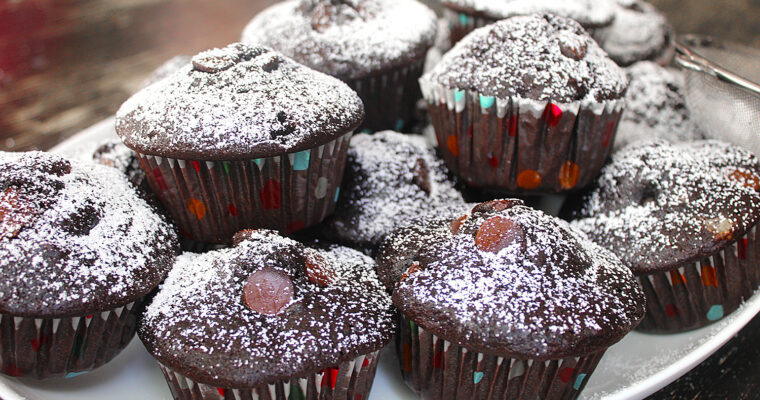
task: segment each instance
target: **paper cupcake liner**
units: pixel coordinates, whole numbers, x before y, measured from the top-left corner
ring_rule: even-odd
[[[56,377],[70,378],[100,367],[115,357],[120,351],[126,347],[135,334],[137,318],[144,303],[144,298],[118,308],[79,317],[55,318],[36,318],[20,317],[7,314],[0,314],[0,360],[1,372],[9,376],[42,379]]]
[[[311,149],[279,156],[241,161],[196,161],[166,158],[142,154],[137,154],[151,187],[179,227],[181,236],[192,241],[219,244],[227,244],[236,232],[243,229],[267,228],[281,231],[288,234],[320,222],[334,210],[338,195],[345,165],[348,145],[352,133],[348,133],[324,145]]]
[[[440,152],[449,169],[474,187],[516,193],[554,193],[581,189],[595,179],[611,151],[623,109],[624,100],[611,100],[598,103],[577,102],[565,104],[514,98],[501,99],[483,95],[470,91],[454,90],[420,79],[423,95],[427,101]]]
[[[260,386],[252,389],[222,388],[198,382],[186,377],[163,364],[159,364],[175,400],[302,400],[309,399],[332,400],[357,400],[368,399],[378,362],[379,356],[379,351],[371,353],[342,363],[337,368],[327,368],[318,373],[312,374],[304,377],[280,381],[276,383]]]
[[[512,359],[475,352],[451,342],[439,338],[416,324],[400,314],[396,342],[402,375],[408,386],[426,400],[451,399],[542,399],[547,400],[576,398],[583,389],[604,353],[600,351],[586,356],[544,361]]]
[[[643,288],[647,299],[647,309],[645,317],[637,329],[643,331],[665,333],[681,332],[705,326],[717,321],[737,309],[742,302],[750,297],[760,285],[760,241],[758,241],[758,226],[756,225],[744,236],[710,257],[694,262],[686,263],[667,271],[637,276],[639,282]]]
[[[394,68],[380,74],[346,82],[350,87],[357,92],[364,104],[366,116],[363,124],[358,130],[366,130],[371,132],[385,130],[391,130],[402,131],[412,123],[416,102],[422,97],[418,85],[418,79],[422,76],[425,57],[420,58],[422,59],[405,66]]]

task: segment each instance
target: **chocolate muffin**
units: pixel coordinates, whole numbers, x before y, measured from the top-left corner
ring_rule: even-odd
[[[460,193],[456,190],[446,168],[436,155],[434,146],[430,145],[422,136],[408,135],[385,130],[372,135],[362,134],[356,135],[349,144],[347,167],[336,211],[325,223],[321,235],[350,245],[372,251],[388,233],[420,215],[453,211],[459,215],[468,208]]]
[[[183,236],[199,242],[228,244],[233,234],[241,228],[265,227],[290,232],[318,223],[333,211],[343,171],[348,141],[352,133],[362,122],[363,108],[360,98],[344,83],[303,66],[265,47],[232,44],[223,49],[216,49],[198,54],[178,72],[143,89],[122,105],[116,116],[116,130],[125,145],[135,150],[151,187],[179,226]]]
[[[587,30],[592,33],[597,29],[609,26],[613,21],[615,15],[614,0],[441,0],[444,7],[444,15],[449,21],[451,32],[451,42],[455,43],[477,28],[491,24],[497,21],[515,16],[523,16],[535,14],[553,14],[575,20]]]
[[[602,47],[615,62],[622,66],[627,66],[639,61],[649,60],[664,66],[670,64],[675,53],[675,33],[665,17],[653,6],[645,1],[635,0],[614,0],[615,5],[615,17],[613,22],[610,26],[595,31],[594,36]]]
[[[296,399],[367,399],[378,362],[379,351],[390,339],[393,333],[391,302],[375,275],[373,260],[349,248],[333,246],[326,250],[310,248],[270,231],[241,231],[235,237],[234,247],[198,255],[187,253],[179,258],[174,268],[146,312],[140,326],[139,335],[148,350],[159,362],[175,399],[237,399],[241,398]]]
[[[146,297],[166,275],[174,260],[177,239],[173,229],[138,196],[125,178],[114,169],[99,165],[74,162],[46,153],[4,153],[0,154],[0,328],[0,372],[10,376],[36,378],[71,377],[98,367],[111,360],[128,344],[135,332],[137,318]]]
[[[583,198],[575,212],[572,226],[586,232],[592,240],[615,253],[628,265],[637,277],[647,296],[647,315],[639,328],[646,331],[663,332],[678,332],[703,326],[724,317],[753,293],[760,283],[760,248],[757,225],[760,220],[760,161],[750,153],[732,145],[716,141],[699,141],[690,143],[670,144],[661,141],[632,145],[615,154],[610,164],[604,168],[595,188]]]
[[[684,76],[682,71],[662,67],[654,63],[645,61],[637,63],[626,69],[630,84],[625,98],[626,102],[626,110],[623,114],[613,148],[617,150],[631,143],[661,139],[673,143],[692,141],[704,139],[704,134],[692,118],[684,96]]]
[[[100,145],[93,154],[93,159],[96,163],[108,166],[114,168],[122,173],[139,192],[142,197],[152,196],[146,177],[145,172],[141,167],[138,159],[136,153],[121,142],[117,140],[109,140]]]
[[[464,398],[498,399],[511,398],[573,399],[580,393],[607,347],[618,341],[638,324],[644,314],[644,295],[626,266],[614,255],[589,241],[583,234],[570,228],[565,222],[525,206],[518,200],[499,200],[476,205],[471,212],[457,219],[442,219],[412,231],[408,229],[390,235],[383,244],[378,259],[378,271],[385,281],[396,280],[392,303],[400,310],[397,344],[402,373],[408,385],[425,399]]]
[[[474,31],[447,53],[436,67],[420,79],[443,158],[449,168],[471,186],[510,192],[547,193],[575,190],[584,187],[595,178],[610,152],[623,106],[622,98],[627,87],[627,80],[623,70],[610,60],[591,37],[575,22],[563,17],[534,15],[510,18]]]
[[[275,4],[259,13],[246,27],[242,35],[243,42],[269,46],[303,64],[342,80],[358,93],[364,103],[367,115],[363,128],[372,131],[388,129],[402,130],[410,121],[415,103],[420,97],[417,81],[422,72],[426,54],[435,39],[437,22],[434,12],[415,0],[287,0]]]

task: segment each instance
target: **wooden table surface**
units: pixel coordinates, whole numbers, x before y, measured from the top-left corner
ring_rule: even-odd
[[[113,114],[124,100],[135,91],[150,72],[164,61],[177,54],[190,54],[237,40],[244,25],[257,11],[275,1],[269,0],[0,0],[0,150],[46,149],[86,127]],[[650,399],[758,399],[760,393],[760,317],[757,317],[738,335],[706,361],[685,376],[654,395]],[[760,47],[760,0],[653,0],[669,17],[679,31],[703,33]]]

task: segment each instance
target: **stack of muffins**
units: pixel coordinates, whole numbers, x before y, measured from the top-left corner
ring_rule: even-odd
[[[0,294],[2,373],[37,378],[75,376],[110,361],[136,333],[159,364],[175,399],[368,399],[381,350],[394,336],[401,372],[409,387],[425,399],[506,398],[572,399],[578,396],[607,349],[635,328],[664,333],[699,328],[730,313],[760,285],[760,161],[746,151],[721,142],[704,141],[682,98],[680,72],[666,68],[672,56],[673,31],[652,6],[639,0],[582,1],[446,0],[444,20],[416,0],[285,0],[259,13],[244,30],[241,42],[175,60],[161,68],[117,113],[116,130],[122,142],[104,144],[93,157],[98,164],[85,164],[42,153],[0,153],[0,253],[4,253]],[[504,196],[558,194],[568,195],[562,220]],[[418,133],[397,132],[429,123],[437,146]],[[434,45],[454,47],[434,49],[443,57],[425,57]]]

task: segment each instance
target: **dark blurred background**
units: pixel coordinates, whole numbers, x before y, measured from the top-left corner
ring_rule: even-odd
[[[275,0],[0,0],[0,150],[46,149],[82,129],[113,114],[119,106],[140,84],[153,69],[174,55],[195,53],[206,48],[221,46],[238,39],[243,26],[257,12]],[[679,32],[703,33],[760,47],[760,0],[652,0],[671,20]]]

